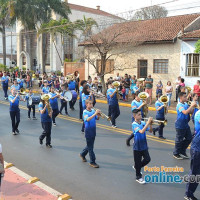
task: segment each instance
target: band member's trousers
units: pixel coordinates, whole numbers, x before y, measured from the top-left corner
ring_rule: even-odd
[[[12,123],[12,132],[15,132],[18,128],[20,121],[20,110],[16,111],[10,111],[10,115]]]
[[[43,140],[46,136],[46,145],[51,144],[51,134],[52,122],[41,122],[43,130],[43,132],[39,138],[41,140]]]
[[[57,109],[51,109],[53,110],[52,115],[52,119],[53,123],[55,123],[55,119],[59,113],[59,110]]]
[[[62,102],[61,105],[60,109],[60,113],[62,113],[63,107],[65,110],[65,114],[67,114],[68,113],[67,108],[67,102]]]
[[[79,119],[82,119],[83,117],[83,111],[82,102],[79,102]]]
[[[162,122],[158,127],[153,130],[156,132],[158,131],[159,135],[159,137],[163,137],[163,133],[164,125]],[[156,118],[156,120],[159,120],[163,121],[166,119],[162,118]]]
[[[111,117],[111,109],[109,104],[108,107],[108,117]]]
[[[198,151],[194,151],[196,150],[191,149],[190,154],[191,152],[191,162],[189,176],[192,175],[200,175],[200,152]],[[186,196],[189,197],[194,197],[194,193],[196,190],[198,186],[198,183],[196,182],[193,183],[189,182],[188,184],[187,182],[186,189]]]
[[[175,148],[173,154],[175,155],[180,154],[184,154],[186,153],[186,149],[187,149],[192,140],[192,134],[189,126],[188,128],[184,129],[176,129],[176,135],[175,144]]]
[[[142,178],[142,176],[141,171],[142,167],[146,166],[151,160],[148,150],[147,148],[147,150],[139,151],[134,150],[133,153],[135,165],[134,166],[136,170],[136,179],[138,179]]]
[[[120,114],[119,105],[118,104],[116,105],[110,105],[111,117],[111,121],[113,126],[114,125],[115,127],[116,123],[116,119]]]
[[[73,109],[76,102],[77,101],[69,101],[69,105],[71,109]]]
[[[6,99],[8,96],[7,92],[8,90],[8,84],[7,86],[3,86],[4,96]]]
[[[96,158],[93,150],[94,148],[95,137],[93,138],[86,138],[86,144],[87,144],[86,146],[81,153],[81,156],[85,158],[85,157],[88,153],[89,151],[90,161],[91,165],[93,163],[95,163]]]
[[[33,117],[35,117],[35,105],[31,105],[33,106],[28,106],[28,116],[30,119],[31,110],[32,108],[33,113]]]

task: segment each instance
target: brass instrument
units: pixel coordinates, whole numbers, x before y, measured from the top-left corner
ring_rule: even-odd
[[[192,101],[187,101],[187,103],[190,107],[192,102]],[[200,106],[197,104],[195,108],[200,109]]]
[[[90,92],[93,92],[94,96],[98,98],[105,98],[106,96],[104,94],[100,93],[97,92],[94,88],[90,88]]]
[[[188,93],[189,94],[192,90],[192,88],[188,86],[185,87]]]
[[[145,80],[145,78],[140,78],[136,80],[138,81],[140,86],[139,86],[141,93],[144,89],[144,87],[143,83]]]
[[[107,121],[110,121],[111,120],[110,117],[109,117],[105,114],[101,112],[100,113],[100,117],[103,119],[107,119]],[[95,111],[99,109],[93,108]]]
[[[166,115],[167,113],[167,105],[169,101],[169,97],[167,95],[163,95],[159,98],[160,102],[162,102],[164,105],[164,111]]]
[[[117,99],[119,99],[119,90],[118,89],[120,85],[120,82],[118,81],[114,81],[112,84],[112,85],[117,91]]]
[[[152,121],[151,125],[157,125],[164,124],[166,126],[168,122],[166,121],[168,120],[161,121],[163,120],[154,120],[153,118],[153,123]],[[143,118],[144,121],[147,122],[149,118]]]
[[[138,95],[139,98],[144,102],[149,98],[149,94],[145,92],[140,92]],[[146,117],[148,113],[148,107],[146,103],[143,107],[144,115]]]
[[[45,102],[46,106],[48,104],[47,108],[48,110],[48,114],[50,114],[51,110],[51,108],[49,104],[49,102],[50,96],[47,94],[45,94],[41,96],[41,99]]]
[[[71,81],[75,80],[75,78],[74,74],[70,74],[66,75],[65,79],[66,77],[66,81]]]

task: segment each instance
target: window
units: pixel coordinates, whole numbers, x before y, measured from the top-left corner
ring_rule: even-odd
[[[168,59],[154,59],[154,64],[153,73],[167,74],[168,72]]]
[[[190,53],[192,54],[187,54],[186,57],[186,76],[200,76],[199,74],[200,62],[200,54],[194,54]]]
[[[114,60],[112,59],[110,59],[106,61],[105,73],[113,74],[114,72]],[[99,73],[101,73],[101,60],[99,59],[95,62],[97,62],[96,65],[98,69]]]

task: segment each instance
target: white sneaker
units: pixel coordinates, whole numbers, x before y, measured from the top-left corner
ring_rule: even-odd
[[[132,167],[135,172],[136,170],[134,166],[134,164]],[[142,172],[139,173],[144,174]]]
[[[136,179],[137,182],[141,184],[145,184],[146,183],[144,179],[143,181],[143,178],[139,178],[141,179]]]
[[[56,123],[53,123],[53,126],[56,126]]]

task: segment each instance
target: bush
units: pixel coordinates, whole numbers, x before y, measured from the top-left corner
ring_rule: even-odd
[[[67,58],[63,61],[68,62],[72,62],[71,59],[67,59]]]
[[[0,71],[8,71],[8,69],[6,65],[0,64]]]
[[[57,70],[59,71],[56,71],[56,75],[59,76],[61,76],[61,71]]]
[[[200,41],[199,39],[195,45],[195,53],[200,53]]]

